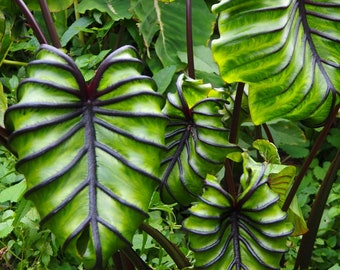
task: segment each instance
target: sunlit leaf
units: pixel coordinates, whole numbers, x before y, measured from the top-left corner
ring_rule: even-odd
[[[213,54],[219,66],[222,77],[228,82],[244,82],[248,84],[249,104],[252,119],[255,124],[260,124],[278,118],[285,118],[295,120],[303,120],[306,124],[315,126],[323,124],[334,107],[335,103],[339,103],[340,83],[340,62],[339,58],[340,44],[340,28],[338,27],[340,19],[340,3],[336,1],[307,1],[291,0],[269,1],[265,0],[253,1],[223,0],[213,7],[214,11],[219,13],[219,24],[220,38],[213,41]]]
[[[161,95],[154,92],[155,84],[149,77],[140,75],[143,66],[132,47],[124,47],[108,55],[100,65],[93,80],[87,85],[80,71],[72,59],[59,50],[43,44],[37,55],[37,60],[32,61],[28,67],[28,78],[21,83],[18,90],[19,103],[9,108],[5,116],[5,123],[8,130],[12,132],[9,145],[18,156],[17,169],[25,175],[29,189],[26,196],[34,202],[42,218],[41,223],[51,229],[64,249],[85,262],[86,267],[100,269],[114,252],[130,244],[132,237],[139,225],[147,216],[148,205],[155,188],[159,183],[159,164],[165,148],[163,145],[166,120],[161,112],[164,101]]]
[[[258,150],[260,155],[263,157],[266,162],[274,164],[280,164],[280,157],[277,149],[274,144],[266,140],[262,140],[258,139],[253,143],[253,147]]]
[[[69,28],[65,31],[60,40],[61,44],[63,47],[76,35],[81,31],[82,31],[92,23],[95,21],[91,18],[87,17],[82,17],[72,23]]]
[[[18,202],[20,198],[21,199],[25,192],[27,187],[26,185],[26,181],[24,180],[20,182],[7,188],[6,188],[0,192],[0,203],[6,202],[7,201],[14,202]]]

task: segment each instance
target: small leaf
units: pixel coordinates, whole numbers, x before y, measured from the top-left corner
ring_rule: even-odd
[[[258,139],[260,140],[256,140],[253,144],[253,147],[258,150],[260,154],[264,159],[264,161],[269,163],[276,164],[280,164],[280,157],[277,149],[274,144],[266,140]]]
[[[81,31],[82,31],[92,23],[93,23],[93,19],[91,18],[86,17],[82,17],[72,23],[71,25],[65,32],[62,36],[60,41],[63,48],[64,47],[65,47],[68,42],[76,35]]]
[[[153,78],[155,81],[158,87],[158,92],[160,93],[164,93],[168,87],[171,82],[176,71],[176,66],[174,65],[170,65],[172,66],[168,66],[160,70],[156,73],[154,74]]]
[[[214,61],[212,55],[211,49],[207,47],[203,46],[196,46],[192,49],[194,49],[194,56],[195,70],[206,71],[204,72],[219,74],[218,66],[217,65]],[[179,51],[178,54],[179,59],[184,63],[187,63],[187,52],[185,51]]]
[[[340,148],[340,128],[332,128],[330,131],[328,137],[327,135],[327,140],[330,144],[336,148]]]
[[[15,212],[12,210],[7,210],[2,213],[1,223],[0,221],[0,238],[4,238],[8,236],[13,230],[14,228],[13,223],[15,216]]]
[[[27,186],[26,185],[26,181],[24,180],[20,182],[1,191],[0,194],[0,203],[6,202],[7,201],[14,202],[18,202],[24,194],[26,190]]]

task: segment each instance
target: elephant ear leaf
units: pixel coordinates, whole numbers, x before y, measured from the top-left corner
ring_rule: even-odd
[[[218,172],[221,168],[227,154],[231,152],[236,151],[236,147],[228,142],[228,130],[222,123],[220,110],[223,110],[225,101],[222,97],[222,93],[212,88],[211,84],[204,84],[199,80],[194,80],[182,75],[177,80],[177,93],[168,93],[167,101],[165,106],[163,112],[170,120],[166,130],[166,144],[168,151],[162,163],[163,172],[160,192],[162,200],[168,203],[176,201],[186,206],[196,199],[197,195],[201,194],[203,185],[203,181],[208,173],[213,174]]]
[[[339,58],[340,46],[340,30],[339,26],[340,14],[340,4],[336,1],[300,1],[296,0],[278,1],[268,1],[264,0],[254,1],[223,0],[213,7],[214,12],[220,13],[219,22],[220,38],[213,41],[212,47],[214,56],[224,80],[230,83],[235,82],[244,82],[248,84],[249,105],[252,118],[255,124],[260,124],[278,118],[286,118],[294,120],[303,120],[305,124],[316,126],[323,125],[335,104],[339,104],[340,84],[340,62]]]
[[[43,44],[37,54],[37,59],[31,62],[27,69],[28,76],[18,88],[19,103],[9,108],[5,116],[6,127],[11,131],[10,146],[18,156],[17,169],[25,175],[29,189],[25,195],[34,202],[42,218],[41,223],[51,229],[65,249],[83,261],[87,267],[99,269],[115,251],[129,245],[135,231],[147,215],[148,205],[153,192],[159,183],[159,161],[164,151],[164,134],[167,121],[160,111],[164,103],[162,96],[154,92],[155,84],[149,77],[140,75],[143,66],[134,49],[128,46],[120,48],[112,53],[101,63],[91,83],[87,85],[79,70],[71,58],[56,48]]]
[[[190,215],[183,223],[184,229],[188,232],[190,247],[195,253],[197,269],[279,269],[281,257],[286,250],[286,240],[293,230],[292,224],[286,221],[286,213],[283,212],[278,204],[279,196],[271,190],[267,183],[268,179],[265,175],[267,169],[265,164],[258,164],[253,161],[244,152],[244,173],[241,179],[242,191],[237,198],[234,198],[222,188],[213,176],[206,180],[204,186],[204,191],[199,202],[190,208]]]

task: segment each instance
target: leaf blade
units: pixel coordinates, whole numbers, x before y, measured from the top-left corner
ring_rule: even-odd
[[[48,45],[42,45],[36,60],[30,63],[28,70],[29,78],[23,81],[18,90],[20,102],[9,109],[6,113],[6,127],[11,130],[10,145],[20,158],[16,168],[23,172],[27,180],[29,190],[26,196],[35,203],[42,218],[41,223],[51,229],[67,251],[83,261],[89,267],[101,267],[115,251],[130,244],[133,234],[147,214],[148,205],[155,188],[159,182],[159,161],[164,149],[163,143],[166,120],[161,113],[163,98],[154,92],[155,84],[150,78],[140,75],[141,63],[132,47],[126,46],[108,55],[101,64],[91,83],[86,85],[84,79],[72,59],[60,51]]]
[[[318,126],[323,124],[335,104],[339,103],[339,85],[340,68],[337,49],[327,50],[331,47],[339,49],[338,29],[328,22],[336,23],[339,19],[338,4],[331,5],[312,3],[305,4],[298,1],[280,1],[276,2],[262,1],[253,4],[236,1],[222,1],[214,6],[215,12],[221,12],[219,23],[221,38],[213,41],[213,52],[220,67],[222,77],[228,82],[235,82],[239,81],[248,83],[250,111],[255,124],[260,124],[281,117],[294,120],[304,120],[306,124]],[[322,27],[325,32],[317,31],[315,25]]]

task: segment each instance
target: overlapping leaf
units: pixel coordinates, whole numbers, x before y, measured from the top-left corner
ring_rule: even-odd
[[[304,120],[307,125],[322,125],[335,103],[339,103],[340,83],[340,59],[339,55],[340,47],[340,30],[339,26],[340,18],[340,1],[312,1],[292,0],[270,1],[265,0],[255,1],[224,0],[214,6],[213,11],[220,13],[219,22],[220,38],[213,41],[213,51],[215,59],[219,64],[222,77],[228,82],[248,82],[249,105],[254,124],[260,124],[276,118],[284,117],[295,120]]]
[[[6,127],[13,132],[10,138],[10,145],[19,158],[17,169],[25,175],[29,189],[27,195],[29,199],[33,200],[42,218],[41,222],[52,230],[62,245],[72,254],[84,259],[85,265],[99,269],[112,254],[129,243],[136,229],[145,217],[151,195],[159,182],[159,161],[164,150],[164,134],[166,121],[161,112],[164,101],[160,95],[154,92],[155,83],[149,78],[140,74],[143,66],[136,56],[135,50],[128,46],[111,53],[100,65],[95,76],[90,84],[86,85],[81,73],[72,60],[64,53],[48,45],[42,45],[37,55],[37,60],[31,62],[28,68],[28,78],[23,81],[18,90],[19,103],[11,107],[7,112],[5,118]]]
[[[190,247],[195,253],[197,269],[279,269],[279,264],[282,254],[286,249],[286,238],[292,231],[292,225],[285,221],[286,215],[280,208],[278,204],[278,195],[269,188],[265,174],[266,166],[257,164],[244,154],[244,174],[241,179],[242,193],[235,199],[221,187],[217,181],[213,179],[206,180],[205,189],[200,201],[190,208],[190,217],[185,220],[183,225],[189,234]]]
[[[186,17],[185,13],[186,7],[186,1],[182,0],[177,0],[170,3],[166,1],[157,1],[131,0],[131,9],[139,20],[138,25],[146,46],[148,49],[154,39],[154,35],[159,31],[159,34],[156,40],[155,45],[156,52],[164,67],[172,65],[179,65],[181,62],[177,54],[182,51],[186,51]],[[192,26],[194,39],[193,40],[195,46],[207,45],[214,28],[216,17],[212,14],[204,1],[192,1],[192,18],[193,22]]]
[[[177,81],[177,93],[169,93],[163,112],[170,120],[166,132],[166,144],[168,149],[166,157],[162,163],[163,172],[162,181],[160,188],[162,199],[167,202],[171,202],[176,201],[182,204],[189,204],[202,190],[203,181],[208,173],[212,174],[217,173],[221,168],[228,152],[236,151],[236,147],[228,143],[228,130],[223,125],[220,112],[224,107],[225,100],[221,99],[221,93],[213,89],[210,84],[202,84],[201,81],[188,78],[181,75]]]

